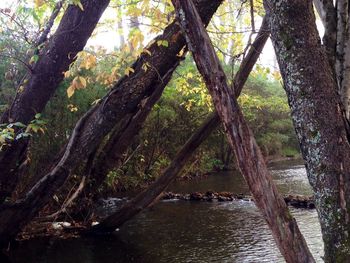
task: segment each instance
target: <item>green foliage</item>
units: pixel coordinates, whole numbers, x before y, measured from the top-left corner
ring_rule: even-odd
[[[87,48],[78,54],[76,60],[65,74],[65,78],[43,113],[26,126],[17,123],[0,125],[0,148],[13,141],[28,136],[32,137],[29,150],[30,167],[27,179],[35,175],[54,159],[71,134],[76,122],[93,104],[97,103],[120,78],[133,72],[131,65],[137,56],[141,54],[152,55],[145,45],[146,41],[162,31],[174,18],[173,7],[170,0],[163,1],[149,0],[142,1],[124,0],[113,0],[115,17],[105,20],[100,26],[109,29],[118,27],[119,43],[112,51],[96,46]],[[110,171],[106,184],[110,189],[128,189],[154,180],[162,173],[174,157],[176,153],[213,109],[212,101],[191,57],[187,56],[175,73],[164,93],[152,111],[139,135],[133,140],[124,156],[123,166],[116,171]],[[34,43],[42,30],[56,2],[52,0],[27,0],[17,4],[9,9],[1,10],[5,15],[0,17],[0,114],[8,107],[14,96],[16,89],[21,90],[27,81],[24,77],[33,64],[39,59],[41,46],[36,48]],[[293,156],[298,154],[298,146],[289,114],[289,109],[285,95],[280,83],[280,76],[267,68],[256,66],[239,100],[240,104],[252,130],[265,156]],[[208,28],[212,40],[228,76],[232,77],[238,68],[240,59],[246,51],[245,46],[250,40],[250,21],[249,2],[233,1],[225,1],[214,16]],[[233,157],[228,146],[224,132],[220,126],[196,152],[185,168],[183,174],[203,174],[215,169],[225,169],[232,165]],[[156,44],[165,49],[171,44],[161,38]],[[75,4],[83,11],[84,7],[79,0],[69,0],[66,4]],[[261,3],[255,2],[254,11],[259,14],[263,13]],[[153,65],[145,63],[141,68],[146,72]],[[21,130],[16,136],[14,130]],[[79,167],[74,173],[81,173]],[[60,15],[55,23],[59,23]]]

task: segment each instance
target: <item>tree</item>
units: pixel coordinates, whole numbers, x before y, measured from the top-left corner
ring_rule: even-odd
[[[97,104],[92,107],[77,123],[58,163],[35,185],[31,188],[23,199],[13,203],[9,202],[4,204],[0,207],[0,242],[1,246],[6,246],[9,241],[17,234],[24,225],[28,224],[41,208],[50,200],[53,195],[64,183],[69,176],[72,169],[79,164],[81,159],[87,159],[97,148],[106,136],[110,133],[117,122],[127,115],[134,112],[140,107],[142,107],[142,100],[154,91],[155,87],[164,80],[164,78],[173,72],[181,58],[178,57],[179,52],[185,47],[186,42],[177,23],[173,22],[164,30],[164,33],[155,38],[147,48],[147,52],[143,52],[133,65],[131,73],[125,76],[119,80],[105,97]],[[211,17],[222,1],[220,0],[215,1],[197,0],[197,5],[205,24],[208,23]],[[144,71],[144,65],[148,64],[153,66]],[[165,42],[169,45],[159,45],[159,41]]]
[[[292,112],[292,117],[305,162],[309,181],[313,189],[322,230],[323,238],[325,245],[325,262],[347,262],[349,257],[349,229],[349,185],[350,168],[349,164],[350,152],[347,129],[347,121],[344,117],[342,104],[337,92],[338,87],[334,73],[334,65],[328,61],[334,61],[335,47],[334,37],[328,37],[335,32],[329,30],[331,23],[326,29],[326,38],[324,42],[327,55],[321,44],[315,22],[312,1],[286,1],[264,1],[265,8],[270,21],[271,36],[284,82],[284,85]],[[332,1],[320,1],[328,11],[333,6]],[[334,17],[328,12],[325,17],[326,21],[330,20],[334,22]],[[336,41],[340,45],[342,38]],[[338,9],[342,6],[339,1]]]
[[[347,95],[348,45],[348,1],[338,1],[335,7],[332,1],[315,1],[326,29],[322,47],[315,24],[312,1],[274,1],[264,0],[274,45],[292,112],[292,116],[305,161],[309,179],[315,193],[316,204],[320,219],[325,246],[325,262],[346,262],[350,254],[349,219],[350,163]],[[17,183],[18,177],[17,169],[26,150],[28,140],[13,141],[0,153],[0,167],[3,172],[0,176],[0,228],[0,245],[5,246],[38,212],[51,198],[83,160],[87,162],[85,172],[90,174],[93,157],[98,156],[94,169],[98,170],[103,162],[111,160],[111,164],[97,172],[97,179],[101,181],[127,146],[123,144],[137,133],[152,107],[157,100],[182,58],[179,54],[186,50],[186,41],[178,23],[174,22],[149,44],[125,75],[112,88],[104,98],[87,112],[78,122],[56,163],[27,193],[23,198],[14,202],[7,200]],[[238,159],[238,164],[248,183],[257,203],[272,230],[278,245],[288,262],[314,262],[297,226],[269,177],[263,158],[239,108],[233,92],[228,86],[225,76],[202,23],[206,25],[222,1],[196,0],[202,22],[190,0],[174,2],[183,8],[180,21],[187,34],[196,63],[205,80],[229,140],[230,145]],[[82,1],[84,12],[78,6],[69,6],[66,12],[71,12],[69,16],[64,16],[54,38],[50,38],[45,47],[40,52],[24,90],[19,89],[13,104],[3,118],[6,123],[17,122],[27,124],[42,110],[63,77],[62,73],[74,59],[67,54],[76,53],[84,46],[107,2]],[[143,208],[150,204],[181,169],[188,157],[218,122],[218,116],[212,116],[182,149],[154,188],[137,197],[119,218],[121,223],[139,211],[139,205]],[[73,32],[70,26],[78,21],[70,18],[87,19],[88,28],[80,23],[72,29],[77,29],[81,26],[89,30]],[[115,218],[93,229],[111,231],[116,227]],[[66,31],[71,33],[67,43],[62,43]],[[79,45],[73,46],[73,40],[79,40]],[[52,59],[51,54],[57,55],[57,59]],[[235,83],[236,88],[244,85]],[[116,149],[115,155],[108,154]],[[40,75],[38,69],[46,74]],[[74,48],[69,51],[66,46]]]
[[[315,262],[300,231],[295,220],[291,215],[270,176],[263,157],[247,124],[240,109],[232,91],[227,84],[226,76],[219,61],[212,45],[209,37],[191,0],[173,0],[177,13],[178,20],[186,34],[189,45],[198,69],[202,76],[213,99],[215,107],[222,122],[230,145],[235,154],[237,160],[237,164],[246,181],[258,207],[269,225],[278,247],[285,258],[287,262]]]
[[[156,202],[162,193],[177,176],[182,170],[186,163],[197,149],[210,135],[220,123],[219,115],[215,112],[209,116],[181,148],[177,153],[170,164],[158,179],[144,191],[139,194],[132,200],[124,205],[122,208],[106,218],[99,224],[88,230],[88,233],[105,233],[112,232],[117,228],[121,227],[124,223],[143,210]],[[239,69],[235,76],[233,83],[233,89],[237,98],[239,96],[247,79],[255,64],[269,36],[269,32],[266,18],[264,19],[258,34],[247,55],[243,60]],[[118,164],[118,157],[113,163]],[[147,108],[142,111],[147,111]]]
[[[17,93],[9,109],[6,110],[1,119],[1,123],[15,123],[19,122],[25,125],[32,121],[37,113],[41,112],[56,90],[64,76],[64,72],[68,70],[70,64],[75,60],[77,53],[83,49],[103,12],[109,3],[109,0],[97,1],[91,0],[87,0],[80,3],[83,7],[84,11],[76,5],[69,5],[56,31],[46,44],[40,42],[44,41],[47,36],[43,35],[38,41],[40,48],[39,55],[35,55],[37,60],[31,68],[18,88]],[[18,168],[20,167],[26,156],[26,151],[29,141],[28,137],[13,141],[4,147],[0,153],[0,167],[1,171],[0,178],[0,203],[4,202],[6,198],[10,197],[19,180]],[[48,34],[49,30],[45,30],[45,34]],[[21,133],[18,128],[17,134]],[[49,23],[54,23],[50,19]],[[53,14],[57,13],[55,9]]]

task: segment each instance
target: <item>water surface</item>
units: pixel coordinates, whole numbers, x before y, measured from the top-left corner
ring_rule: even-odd
[[[21,243],[19,247],[13,250],[11,257],[12,262],[41,263],[75,263],[79,262],[96,263],[125,263],[129,262],[152,263],[174,262],[178,263],[197,262],[284,262],[272,238],[271,233],[253,202],[240,201],[226,202],[197,202],[169,201],[160,203],[140,214],[126,224],[112,236],[95,238],[85,238],[62,240],[52,238],[33,240]],[[246,185],[240,175],[229,172],[215,174],[204,179],[187,182],[175,182],[168,190],[185,193],[197,191],[231,191],[237,193],[249,193]],[[270,168],[274,179],[282,193],[301,194],[311,194],[303,165],[289,162],[275,165]],[[292,209],[292,213],[296,218],[309,246],[317,261],[321,263],[322,247],[320,229],[315,210]]]

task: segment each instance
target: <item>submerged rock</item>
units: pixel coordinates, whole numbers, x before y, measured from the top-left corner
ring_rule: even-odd
[[[184,194],[169,192],[164,192],[162,199],[165,200],[173,200],[196,201],[201,201],[212,202],[210,201],[227,202],[237,200],[242,200],[248,202],[254,202],[254,200],[251,196],[242,194],[235,194],[231,192],[220,192],[208,191],[204,193],[200,192],[196,192],[188,194]],[[314,201],[312,196],[291,195],[287,195],[283,197],[286,203],[286,204],[294,207],[299,208],[314,209],[315,207]]]

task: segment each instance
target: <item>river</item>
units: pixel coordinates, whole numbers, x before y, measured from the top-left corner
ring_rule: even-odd
[[[129,262],[152,263],[166,263],[243,262],[285,262],[274,243],[271,233],[262,217],[253,202],[245,201],[221,202],[198,202],[170,201],[161,202],[132,219],[113,235],[107,237],[103,236],[96,238],[80,238],[64,240],[53,238],[44,238],[23,242],[11,252],[11,262],[40,263],[125,263]],[[239,174],[232,172],[224,172],[209,176],[208,178],[186,182],[176,182],[168,189],[175,192],[186,193],[197,191],[229,191],[237,193],[249,193],[246,184]],[[303,165],[297,162],[284,162],[271,166],[270,170],[280,191],[285,194],[311,194],[311,190],[306,177],[306,173]],[[317,262],[322,262],[321,256],[323,248],[319,224],[315,210],[297,209],[291,209],[308,244]]]

